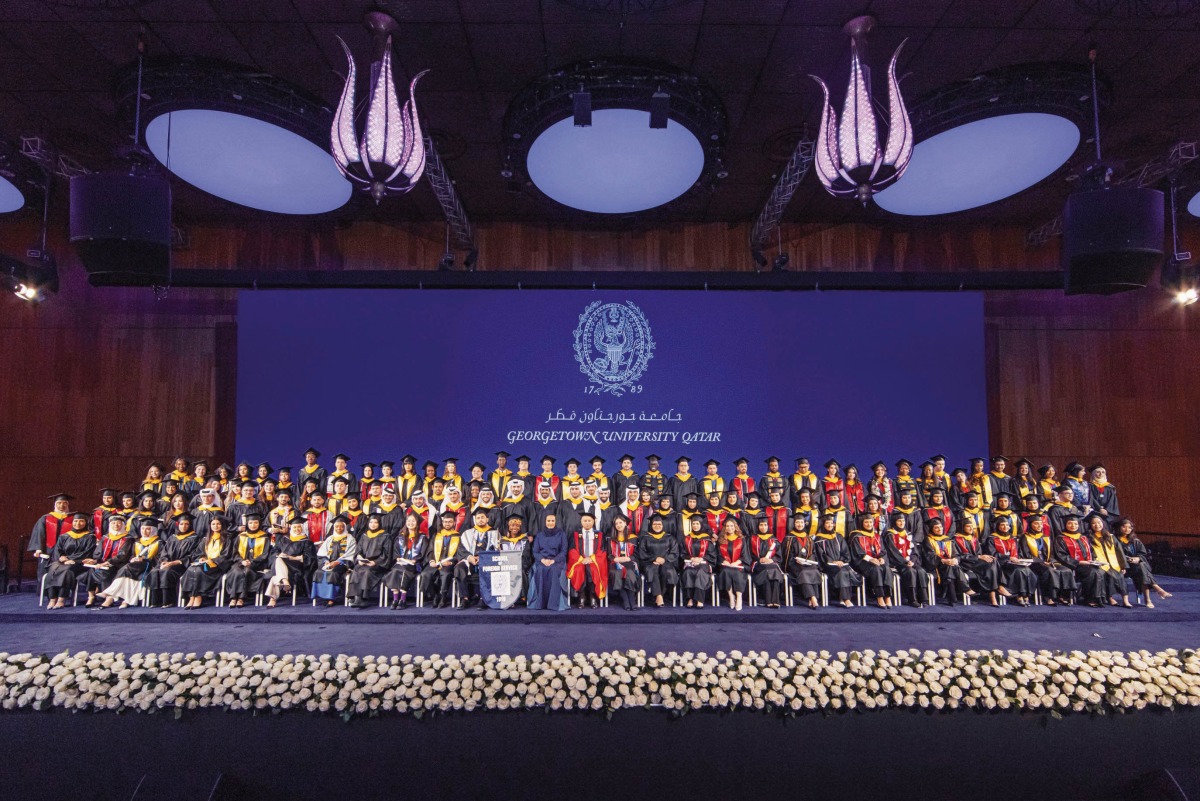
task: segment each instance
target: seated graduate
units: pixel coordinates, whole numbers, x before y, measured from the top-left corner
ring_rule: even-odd
[[[49,600],[47,609],[62,609],[68,597],[73,599],[79,577],[94,563],[93,555],[97,546],[97,540],[91,530],[89,516],[81,511],[72,515],[71,528],[58,535],[54,547],[50,549],[45,584]]]
[[[821,511],[813,504],[812,498],[813,490],[806,486],[797,491],[791,527],[788,533],[792,536],[797,530],[796,518],[800,518],[803,530],[811,537],[815,535],[820,526]],[[752,530],[757,531],[757,526]]]
[[[922,512],[923,525],[928,533],[929,520],[936,518],[942,522],[943,535],[952,538],[956,531],[955,524],[955,517],[953,511],[945,505],[945,491],[939,486],[935,486],[925,493],[926,502]]]
[[[1106,525],[1104,518],[1096,511],[1092,511],[1085,520],[1093,552],[1103,575],[1104,593],[1110,605],[1118,606],[1117,596],[1121,598],[1121,605],[1127,608],[1132,608],[1128,596],[1125,572],[1128,566],[1123,549],[1119,546]]]
[[[686,607],[703,608],[713,586],[714,568],[717,563],[717,545],[706,520],[700,516],[693,516],[690,520],[690,529],[684,538],[682,546],[681,586]]]
[[[743,597],[748,585],[748,573],[750,565],[750,557],[746,539],[736,521],[727,519],[717,538],[718,560],[717,587],[719,592],[727,594],[729,607],[739,611],[742,607]],[[764,515],[758,522],[758,532],[766,531],[769,537],[769,523]]]
[[[394,538],[382,525],[383,514],[376,512],[368,516],[365,530],[356,538],[358,547],[353,562],[347,590],[351,607],[358,609],[364,609],[377,603],[384,577],[390,572],[394,561]]]
[[[1037,578],[1029,566],[1021,563],[1023,559],[1020,555],[1020,543],[1013,534],[1011,520],[1008,516],[993,517],[992,536],[986,540],[984,547],[987,554],[993,556],[1000,565],[1002,586],[1015,598],[1015,603],[1023,607],[1028,607],[1037,583]]]
[[[656,517],[660,519],[665,533],[678,543],[682,541],[681,520],[680,514],[672,509],[673,500],[672,495],[664,494],[657,499],[658,503],[657,508],[643,523],[644,529],[641,534],[648,533],[651,521]]]
[[[849,510],[842,504],[842,491],[836,487],[827,487],[824,492],[827,503],[822,515],[821,531],[825,530],[824,517],[831,517],[834,522],[834,531],[839,537],[846,538],[854,529],[854,519],[850,515]]]
[[[810,608],[818,608],[821,577],[819,566],[815,559],[813,549],[815,535],[810,528],[810,522],[813,518],[812,510],[798,509],[793,516],[793,526],[783,541],[780,559],[786,574],[794,586],[794,592],[798,592],[800,596]],[[806,486],[800,493],[810,492]]]
[[[1079,587],[1079,594],[1088,606],[1095,608],[1101,607],[1105,594],[1105,579],[1100,567],[1097,563],[1089,537],[1083,535],[1080,529],[1080,517],[1076,514],[1068,514],[1061,517],[1063,528],[1062,535],[1056,538],[1054,544],[1054,556],[1056,561],[1072,570]]]
[[[228,521],[221,515],[213,515],[207,518],[208,531],[194,559],[188,565],[180,581],[183,596],[187,601],[185,609],[201,608],[204,596],[215,594],[219,586],[222,577],[231,564],[234,537],[227,532]]]
[[[942,518],[939,516],[926,519],[926,536],[924,542],[926,567],[934,572],[937,585],[948,605],[954,606],[963,595],[975,595],[969,584],[969,575],[959,563],[957,546],[954,538],[946,535]]]
[[[558,526],[557,515],[552,512],[544,515],[542,528],[536,532],[531,548],[534,559],[527,592],[527,608],[561,611],[569,608],[566,577],[567,539],[565,534]]]
[[[143,582],[157,561],[162,544],[160,537],[160,522],[144,517],[140,523],[140,537],[133,542],[133,551],[128,561],[117,570],[112,581],[99,596],[104,599],[100,608],[107,608],[119,601],[121,610],[139,601]]]
[[[599,600],[606,597],[608,572],[607,555],[603,540],[603,535],[596,527],[596,514],[590,510],[584,510],[580,515],[580,527],[568,537],[567,577],[579,600],[579,606],[597,607]]]
[[[486,609],[480,589],[480,577],[478,567],[480,553],[491,550],[498,550],[498,532],[490,526],[489,508],[478,506],[471,515],[471,525],[462,532],[461,543],[463,558],[457,565],[455,571],[462,610],[469,608],[473,599],[477,609]]]
[[[636,559],[637,541],[628,517],[622,513],[615,516],[612,521],[612,530],[607,539],[607,552],[609,567],[609,590],[620,594],[623,608],[627,611],[633,611],[636,607],[635,600],[640,592],[641,578]]]
[[[432,598],[432,608],[450,607],[452,603],[451,595],[455,568],[462,557],[461,550],[461,537],[455,526],[458,512],[448,510],[440,514],[440,528],[431,538],[431,543],[428,550],[429,558],[420,578],[420,589],[426,599]]]
[[[1000,563],[995,557],[985,553],[978,536],[978,531],[973,517],[965,514],[959,521],[959,529],[954,538],[957,557],[960,565],[967,573],[979,591],[988,594],[990,606],[999,607],[997,593],[1006,597],[1012,594],[1002,585]]]
[[[815,536],[813,546],[814,559],[818,562],[821,570],[827,577],[829,586],[837,603],[846,608],[852,608],[854,591],[863,581],[851,565],[851,557],[849,548],[844,538],[836,532],[840,517],[833,515],[822,515],[820,528]]]
[[[164,541],[174,535],[176,528],[176,520],[181,516],[189,513],[189,506],[187,497],[181,493],[177,493],[172,496],[167,512],[162,517],[164,525],[160,532],[160,536]]]
[[[849,545],[852,565],[857,573],[862,577],[869,597],[874,598],[875,605],[880,608],[888,608],[892,606],[891,572],[888,565],[887,552],[881,536],[872,528],[869,514],[861,514],[858,518],[859,527],[851,534]]]
[[[111,583],[120,569],[127,563],[133,554],[134,537],[128,536],[126,520],[119,517],[112,517],[109,522],[109,527],[104,537],[99,541],[93,554],[93,562],[89,567],[86,584],[87,596],[85,607],[94,607],[97,594]],[[145,517],[137,516],[132,519],[139,523]]]
[[[1054,606],[1060,603],[1068,604],[1072,603],[1077,584],[1073,570],[1055,561],[1053,545],[1048,534],[1047,518],[1036,512],[1025,520],[1025,531],[1019,538],[1019,553],[1022,558],[1030,561],[1030,569],[1037,578],[1042,597],[1043,605]],[[1028,500],[1037,496],[1026,496]]]
[[[353,566],[358,547],[356,539],[349,530],[348,519],[342,514],[333,519],[329,534],[323,538],[317,550],[316,561],[316,569],[312,577],[310,595],[314,600],[318,599],[325,600],[325,607],[332,607],[343,591],[344,577]]]
[[[928,593],[927,572],[924,566],[919,544],[915,542],[909,529],[909,522],[912,518],[911,514],[898,508],[890,515],[890,525],[882,538],[890,569],[899,576],[901,597],[895,601],[906,603],[915,608],[921,608],[929,604]],[[904,495],[911,491],[905,490]]]
[[[761,604],[767,608],[777,609],[781,607],[782,590],[785,577],[782,567],[782,536],[777,536],[768,517],[764,517],[759,523],[759,528],[755,535],[749,539],[747,548],[750,561],[750,575],[757,593],[761,598]]]
[[[1061,538],[1062,534],[1065,529],[1065,522],[1067,517],[1072,516],[1082,519],[1084,512],[1076,506],[1074,491],[1071,486],[1061,485],[1055,488],[1055,492],[1057,499],[1046,506],[1045,511],[1050,523],[1050,532],[1053,538]]]
[[[180,515],[174,519],[174,535],[165,539],[159,551],[157,560],[146,575],[145,585],[149,592],[149,608],[172,606],[179,587],[180,580],[186,569],[198,556],[203,540],[194,530],[192,514]]]
[[[747,496],[742,510],[738,517],[743,536],[748,536],[758,531],[758,520],[764,518],[766,514],[762,504],[762,497],[757,493],[752,493]]]
[[[253,598],[265,585],[272,560],[272,548],[271,539],[262,527],[263,515],[257,511],[248,511],[243,514],[245,530],[239,534],[234,544],[232,557],[233,561],[226,575],[225,586],[230,608],[243,608],[247,598]]]
[[[1155,608],[1150,596],[1151,591],[1155,592],[1163,599],[1170,598],[1171,594],[1158,585],[1151,571],[1151,565],[1147,548],[1137,536],[1132,521],[1128,518],[1121,518],[1116,526],[1116,539],[1124,553],[1127,565],[1126,574],[1133,581],[1137,592],[1143,596],[1143,603],[1148,608]]]
[[[391,609],[407,609],[409,593],[428,560],[428,536],[422,528],[422,518],[415,512],[411,511],[405,516],[403,529],[395,536],[394,552],[395,558],[392,568],[384,579],[384,583],[391,591],[392,596]]]
[[[517,603],[524,603],[528,584],[528,578],[531,572],[533,563],[532,547],[533,537],[527,528],[527,522],[524,516],[518,511],[513,512],[505,521],[506,530],[499,539],[498,550],[502,552],[509,552],[516,551],[521,552],[522,582],[521,592]]]
[[[649,519],[647,531],[637,538],[637,555],[641,574],[645,580],[647,588],[655,600],[655,606],[664,607],[664,594],[668,588],[675,587],[678,581],[677,564],[679,560],[679,539],[668,532],[666,528],[666,518],[660,514],[654,514]]]
[[[306,521],[303,516],[296,516],[285,522],[286,533],[277,534],[274,538],[271,566],[271,573],[265,593],[268,598],[267,608],[274,608],[282,594],[290,593],[298,586],[304,586],[316,564],[316,547],[308,536]]]

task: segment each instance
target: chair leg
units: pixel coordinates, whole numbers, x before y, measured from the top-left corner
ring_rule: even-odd
[[[38,606],[41,607],[45,605],[45,586],[48,575],[48,573],[42,575],[42,577],[39,583],[39,587]]]
[[[927,584],[927,602],[932,605],[936,606],[937,601],[935,593],[936,589],[934,577],[932,573],[927,573],[926,586]]]

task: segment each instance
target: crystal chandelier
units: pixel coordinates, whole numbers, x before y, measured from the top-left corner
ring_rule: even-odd
[[[377,204],[388,193],[405,193],[411,190],[423,174],[426,155],[422,132],[415,105],[415,86],[426,70],[415,75],[410,82],[408,100],[400,107],[392,72],[392,35],[398,26],[388,14],[373,12],[366,15],[366,25],[375,35],[381,56],[373,65],[373,80],[366,106],[364,129],[360,138],[356,136],[355,116],[356,66],[348,45],[338,37],[348,59],[348,72],[331,131],[331,153],[338,168],[346,177],[369,192]]]
[[[874,26],[873,17],[861,16],[850,21],[842,30],[851,37],[851,62],[850,75],[840,122],[830,105],[830,91],[822,78],[811,76],[820,86],[824,96],[819,130],[815,148],[814,163],[819,180],[830,194],[840,197],[854,196],[865,205],[873,195],[901,177],[911,158],[913,147],[913,132],[896,77],[896,63],[904,42],[897,47],[888,67],[888,101],[887,140],[881,151],[875,110],[870,90],[869,69],[861,63],[860,52],[864,50],[864,39]]]

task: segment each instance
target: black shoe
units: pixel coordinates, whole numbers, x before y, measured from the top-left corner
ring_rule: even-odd
[[[589,602],[589,607],[594,609],[599,607],[597,599],[591,598]]]
[[[489,608],[482,598],[480,598],[475,608],[480,611],[488,610]]]
[[[407,598],[398,601],[398,609],[402,610],[407,609],[408,605]]]
[[[400,603],[398,596],[397,598],[393,599],[389,607],[393,610],[398,610]]]

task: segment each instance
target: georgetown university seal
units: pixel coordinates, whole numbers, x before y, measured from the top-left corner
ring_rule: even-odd
[[[574,332],[574,351],[581,370],[596,387],[595,392],[607,392],[619,397],[627,391],[639,392],[641,388],[637,383],[653,355],[655,345],[646,317],[638,306],[632,302],[618,303],[606,303],[595,301],[586,307]]]

